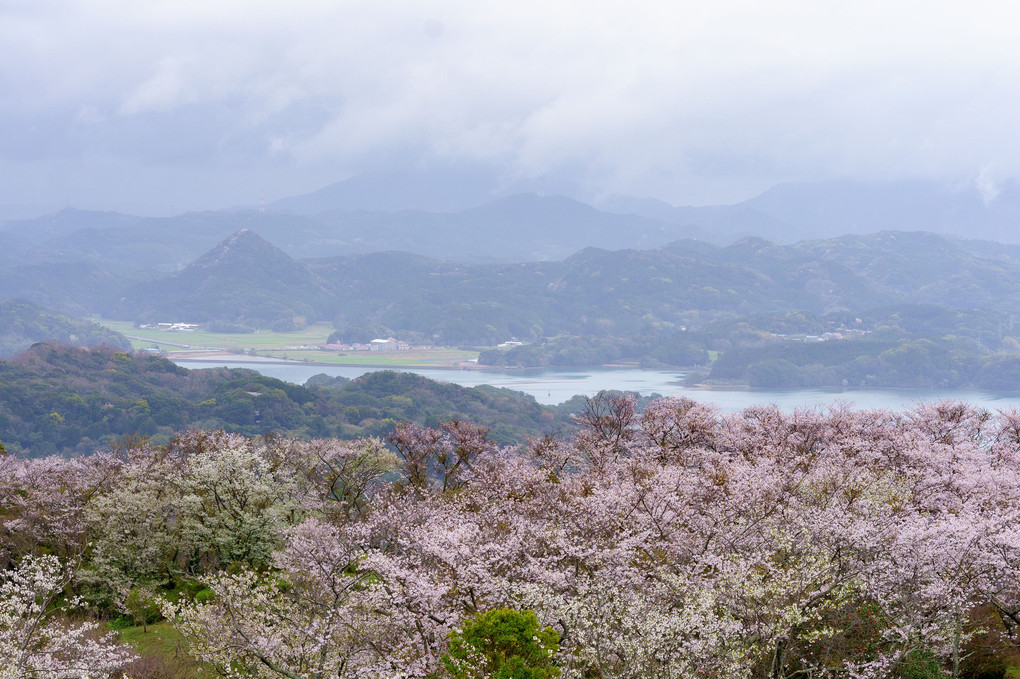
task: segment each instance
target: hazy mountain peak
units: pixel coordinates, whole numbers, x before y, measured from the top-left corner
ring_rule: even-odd
[[[315,319],[315,309],[330,295],[324,290],[321,281],[305,267],[250,229],[242,229],[232,234],[178,273],[142,287],[129,303],[126,311],[129,316],[151,320],[162,318],[187,319],[191,322],[203,322],[212,319],[244,324],[292,327],[295,318]]]
[[[447,166],[380,170],[365,172],[306,194],[286,198],[273,202],[270,206],[273,210],[293,212],[299,214],[316,214],[331,210],[392,212],[409,209],[443,212],[467,209],[492,199],[498,186],[498,179],[491,169],[469,166],[460,167]]]
[[[504,213],[508,212],[543,214],[541,215],[557,214],[567,211],[581,215],[591,215],[601,212],[590,205],[562,195],[553,195],[549,196],[532,193],[517,193],[496,199],[466,211],[471,214]]]
[[[132,225],[138,222],[141,218],[112,211],[94,211],[71,208],[66,208],[57,212],[31,219],[7,221],[0,229],[5,232],[15,234],[29,242],[40,243],[50,238],[61,238],[75,232],[90,229],[112,228]]]
[[[240,265],[257,263],[261,265],[287,263],[295,265],[294,260],[281,250],[267,241],[250,229],[244,228],[232,234],[198,259],[187,268],[208,268],[232,264]]]
[[[754,236],[746,236],[736,241],[729,247],[736,249],[738,248],[743,249],[756,250],[770,248],[776,245],[770,241],[760,237]]]

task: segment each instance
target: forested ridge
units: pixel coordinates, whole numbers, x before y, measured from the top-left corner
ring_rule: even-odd
[[[1016,308],[1020,266],[1020,251],[1014,246],[962,240],[925,233],[888,232],[779,245],[757,238],[745,238],[725,248],[687,239],[646,250],[607,250],[589,247],[561,260],[495,264],[466,263],[392,251],[334,257],[295,259],[251,229],[231,236],[172,272],[151,268],[144,274],[93,262],[48,262],[0,267],[0,283],[9,296],[21,295],[38,304],[63,312],[100,314],[104,317],[145,321],[186,318],[191,322],[221,321],[264,327],[293,325],[297,319],[332,322],[340,331],[367,324],[389,332],[416,335],[445,344],[495,344],[513,335],[527,341],[564,334],[609,337],[639,333],[657,335],[685,327],[698,332],[711,323],[764,314],[862,314],[895,304],[928,304],[953,309],[1007,313]]]
[[[0,456],[0,560],[0,656],[13,677],[107,676],[120,669],[137,678],[220,676],[304,679],[387,677],[741,678],[852,677],[866,678],[1001,677],[1020,659],[1020,413],[991,414],[959,403],[928,404],[903,413],[834,410],[788,413],[762,406],[725,416],[687,399],[658,399],[639,415],[627,397],[590,399],[571,436],[537,438],[522,446],[502,447],[489,440],[485,428],[458,420],[432,428],[402,423],[386,438],[302,440],[192,431],[161,447],[137,441],[114,452],[77,458]],[[173,626],[188,657],[137,651],[93,630],[95,617],[123,624]]]
[[[502,444],[520,443],[527,437],[569,431],[581,398],[555,406],[543,406],[524,393],[487,386],[466,388],[408,373],[374,371],[354,380],[317,375],[302,386],[267,377],[251,369],[185,369],[160,356],[105,347],[88,349],[42,342],[11,359],[0,361],[0,440],[11,450],[30,455],[88,453],[114,445],[125,437],[146,436],[161,444],[189,427],[254,435],[279,432],[297,436],[354,438],[365,435],[387,435],[399,421],[433,425],[452,418],[476,421],[492,428],[491,438]],[[1014,391],[1020,383],[1020,356],[1009,354],[981,358],[967,351],[967,341],[935,342],[891,333],[886,337],[838,342],[783,342],[758,340],[720,354],[709,372],[691,374],[690,380],[709,379],[767,387],[794,387],[848,384],[852,386],[976,386]],[[566,361],[601,363],[616,361],[628,347],[649,345],[560,339],[508,350],[504,355],[524,365],[541,365],[543,355]],[[684,355],[694,360],[706,352],[685,336],[677,344],[653,351],[642,364],[655,368],[654,356],[668,358]]]
[[[189,428],[218,429],[250,435],[280,432],[303,437],[385,435],[400,421],[434,424],[452,418],[474,420],[491,426],[493,438],[503,444],[571,428],[569,415],[578,404],[572,401],[557,407],[543,406],[521,392],[485,386],[470,388],[432,381],[414,374],[385,371],[372,372],[354,380],[316,376],[303,387],[265,376],[253,370],[216,368],[189,371],[160,356],[102,347],[91,350],[54,344],[40,344],[8,361],[0,361],[0,441],[10,450],[36,456],[57,453],[91,454],[95,449],[107,449],[126,437],[146,436],[164,444],[176,433]]]
[[[808,313],[821,316],[833,313],[863,313],[897,304],[933,304],[953,309],[1005,312],[1015,308],[1020,258],[1016,245],[991,251],[981,242],[954,241],[932,234],[887,233],[782,246],[750,237],[723,248],[688,239],[650,250],[604,250],[588,247],[560,261],[478,265],[397,252],[295,260],[252,231],[235,234],[177,273],[123,288],[115,298],[98,294],[94,309],[107,317],[146,320],[176,316],[247,323],[263,327],[299,317],[333,322],[339,330],[368,323],[392,333],[411,333],[445,344],[495,344],[513,335],[525,340],[568,334],[601,337],[703,329],[708,323],[764,314]]]
[[[25,300],[8,299],[0,301],[0,358],[8,358],[27,349],[36,342],[51,341],[64,344],[90,347],[106,345],[130,350],[130,343],[125,337],[94,322],[74,319],[62,314],[52,312]]]
[[[1020,335],[1015,316],[1020,286],[1020,252],[1017,247],[920,233],[888,232],[780,245],[750,236],[724,247],[687,239],[649,250],[583,249],[562,260],[491,264],[453,262],[399,251],[296,260],[250,229],[236,233],[177,271],[128,272],[85,261],[0,267],[0,287],[64,312],[148,322],[182,320],[238,331],[293,330],[320,321],[335,326],[331,341],[350,343],[392,336],[412,344],[469,346],[483,349],[479,362],[493,366],[578,367],[625,361],[648,367],[698,368],[702,380],[766,387],[941,387],[1018,388]],[[514,337],[528,346],[502,351],[491,348]],[[827,347],[804,350],[803,343],[828,338]],[[715,354],[724,360],[707,367]]]

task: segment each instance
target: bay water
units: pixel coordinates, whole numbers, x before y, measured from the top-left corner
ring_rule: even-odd
[[[419,374],[430,379],[471,387],[486,384],[531,394],[540,404],[553,405],[561,403],[576,395],[592,396],[603,390],[633,391],[642,395],[685,396],[701,402],[715,403],[721,412],[732,412],[756,405],[774,404],[785,410],[822,407],[841,402],[863,409],[901,410],[915,407],[918,403],[949,399],[968,402],[991,411],[1020,408],[1020,393],[1001,393],[977,390],[941,389],[759,389],[694,388],[683,385],[684,371],[601,368],[572,370],[517,370],[513,371],[440,369],[436,368],[388,369]],[[330,366],[299,363],[243,362],[198,360],[177,360],[176,364],[189,369],[221,367],[254,369],[264,375],[301,385],[312,376],[318,374],[354,378],[381,368],[354,366]]]

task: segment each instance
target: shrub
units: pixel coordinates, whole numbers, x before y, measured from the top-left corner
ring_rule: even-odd
[[[550,627],[541,629],[534,611],[516,611],[508,609],[495,609],[478,615],[463,625],[463,630],[450,632],[449,653],[442,658],[448,674],[457,679],[473,679],[487,677],[498,679],[546,679],[560,676],[560,670],[553,665],[553,659],[559,648],[559,634]]]

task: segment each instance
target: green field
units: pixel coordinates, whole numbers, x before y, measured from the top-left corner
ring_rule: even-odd
[[[185,345],[191,350],[218,350],[242,353],[250,353],[274,358],[340,365],[361,365],[407,367],[440,366],[476,359],[479,352],[452,348],[420,349],[398,352],[344,352],[292,349],[299,346],[320,346],[325,344],[333,329],[327,325],[315,325],[293,332],[272,332],[268,331],[243,334],[202,332],[166,332],[153,329],[137,329],[131,321],[99,320],[98,324],[128,336],[134,349],[157,347],[168,352],[183,351]]]
[[[142,657],[134,666],[128,668],[128,673],[132,670],[140,670],[148,676],[173,677],[180,679],[201,679],[214,677],[212,672],[203,670],[198,663],[190,658],[184,649],[184,640],[167,620],[147,626],[146,630],[139,626],[122,629],[117,632],[118,641],[134,648],[136,653]]]
[[[98,324],[133,338],[140,337],[144,339],[131,339],[132,346],[137,349],[156,345],[168,350],[179,349],[177,345],[186,344],[194,348],[220,349],[229,351],[253,349],[257,351],[279,349],[289,346],[306,345],[324,345],[333,329],[327,325],[315,325],[293,332],[215,333],[202,331],[192,332],[165,332],[154,329],[135,329],[133,322],[125,321],[99,320]]]

